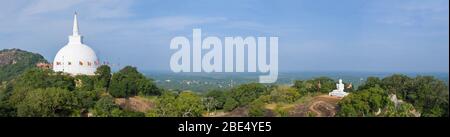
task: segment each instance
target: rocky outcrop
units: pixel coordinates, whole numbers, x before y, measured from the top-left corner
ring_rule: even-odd
[[[3,81],[9,80],[20,74],[24,71],[29,68],[35,67],[39,63],[47,63],[47,62],[42,55],[35,53],[30,52],[19,49],[2,49],[4,50],[0,50],[0,82]]]

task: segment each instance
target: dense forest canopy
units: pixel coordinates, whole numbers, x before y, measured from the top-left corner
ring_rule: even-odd
[[[144,113],[132,112],[121,109],[114,101],[114,97],[125,97],[134,96],[138,94],[147,95],[160,95],[160,90],[153,83],[150,79],[141,76],[133,67],[126,67],[119,72],[113,74],[118,74],[127,77],[113,81],[111,78],[110,68],[107,66],[100,66],[97,70],[95,76],[78,75],[74,77],[64,73],[58,72],[54,72],[48,69],[30,68],[16,78],[2,85],[0,96],[0,110],[2,116],[82,116],[89,112],[93,116],[144,116]],[[115,93],[117,90],[109,91],[111,87],[122,89],[126,93]],[[135,87],[135,89],[129,89],[129,87]],[[134,69],[133,71],[128,71],[128,69]],[[135,76],[132,78],[128,77]]]
[[[200,93],[195,91],[177,90],[170,90],[158,87],[151,78],[146,77],[134,67],[126,66],[114,74],[109,66],[103,65],[99,67],[93,76],[81,75],[73,76],[48,69],[33,67],[36,62],[45,61],[42,56],[16,50],[21,57],[20,59],[24,64],[18,62],[7,65],[0,66],[0,75],[3,81],[0,85],[0,117],[67,117],[72,116],[77,117],[81,116],[98,117],[189,117],[212,116],[322,116],[314,111],[300,112],[317,97],[323,96],[332,90],[336,88],[336,81],[327,77],[318,77],[306,80],[295,80],[291,86],[286,85],[249,83],[234,86],[230,89],[216,90],[211,90],[205,93]],[[443,81],[431,76],[422,76],[410,77],[399,73],[382,78],[376,77],[369,77],[363,84],[356,88],[345,82],[345,91],[351,94],[341,99],[335,99],[336,105],[327,106],[335,109],[336,113],[332,112],[329,116],[356,117],[415,117],[419,116],[426,117],[448,117],[449,86]],[[131,101],[150,106],[146,108],[136,108],[124,105]],[[121,101],[126,103],[117,103]]]
[[[246,116],[289,116],[289,109],[278,107],[273,111],[267,110],[267,104],[294,104],[306,96],[323,94],[332,89],[334,81],[325,77],[303,81],[295,81],[293,86],[273,85],[267,85],[256,83],[243,84],[226,91],[215,90],[202,94],[191,91],[169,91],[157,87],[152,80],[145,77],[134,68],[128,66],[117,72],[111,74],[108,66],[100,66],[94,76],[79,75],[74,77],[66,74],[46,69],[33,68],[29,69],[14,79],[3,84],[0,89],[0,116],[37,116],[41,117],[68,116],[98,116],[102,117],[113,116],[155,116],[164,117],[168,116],[189,117],[208,116],[208,114],[217,111],[230,112],[240,109],[246,109]],[[338,110],[336,116],[418,116],[433,117],[448,116],[448,86],[443,82],[430,76],[420,76],[413,78],[397,74],[381,79],[373,77],[368,79],[366,83],[357,89],[346,88],[352,93],[338,102]],[[115,98],[129,98],[135,96],[154,96],[155,107],[146,112],[139,112],[126,109],[121,107],[115,102]]]

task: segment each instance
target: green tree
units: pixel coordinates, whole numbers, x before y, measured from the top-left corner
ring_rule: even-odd
[[[149,95],[161,95],[161,89],[158,88],[153,82],[153,80],[145,78],[143,78],[138,80],[137,81],[137,87],[138,85],[137,89],[139,92],[139,94],[148,96]]]
[[[278,86],[278,87],[272,90],[269,95],[270,97],[270,102],[275,102],[292,103],[296,101],[296,100],[300,98],[300,93],[294,88],[289,87],[285,86]]]
[[[219,103],[215,98],[211,97],[203,97],[202,100],[204,106],[208,115],[209,115],[211,111],[215,111]]]
[[[75,84],[74,77],[70,76],[70,75],[59,72],[54,73],[53,71],[50,71],[51,76],[46,78],[49,78],[47,79],[48,83],[51,83],[49,87],[54,87],[59,88],[66,89],[70,91],[73,91],[75,88]]]
[[[372,87],[380,86],[382,85],[381,80],[377,77],[368,77],[364,84],[360,85],[358,88],[358,90],[363,90],[368,89]]]
[[[296,89],[297,89],[298,92],[302,94],[306,94],[308,91],[308,89],[306,81],[302,80],[295,80],[293,85],[292,87]]]
[[[48,88],[44,89],[38,89],[27,92],[25,98],[21,102],[17,104],[17,116],[36,117],[47,117],[64,116],[68,116],[73,115],[72,113],[79,109],[79,104],[77,99],[75,95],[71,92],[65,89],[55,88]]]
[[[234,99],[237,101],[239,106],[243,106],[247,105],[251,102],[256,99],[261,95],[266,93],[267,92],[267,88],[262,84],[258,83],[252,83],[248,84],[244,84],[239,86],[240,87],[234,88],[232,89],[229,95]]]
[[[340,102],[340,108],[339,115],[348,116],[364,116],[371,115],[378,108],[384,108],[384,116],[409,116],[413,115],[410,111],[413,109],[421,114],[421,116],[427,117],[448,116],[448,101],[449,95],[448,86],[442,81],[430,76],[418,76],[414,78],[411,78],[405,75],[395,74],[394,75],[386,77],[381,80],[374,77],[369,77],[365,83],[358,88],[358,93],[352,93]],[[390,101],[386,101],[388,94],[398,95],[400,100],[407,101],[396,108],[389,104]],[[374,88],[378,88],[381,87],[385,92],[378,90],[374,90]]]
[[[162,94],[157,100],[155,104],[156,108],[150,112],[148,112],[152,114],[146,114],[152,116],[153,116],[172,117],[177,116],[175,99],[176,101],[176,95],[170,92],[163,92]]]
[[[204,107],[200,97],[191,92],[181,92],[175,101],[177,110],[179,112],[178,116],[187,117],[197,117],[202,116],[203,110],[204,112]]]
[[[135,67],[127,66],[126,66],[118,72],[113,75],[111,80],[109,92],[114,97],[128,97],[137,95],[139,93],[145,95],[158,95],[160,94],[160,90],[155,86],[153,82],[140,73],[139,73]]]
[[[9,94],[7,99],[7,103],[9,106],[13,106],[14,110],[18,110],[19,105],[22,108],[20,114],[17,111],[17,115],[21,115],[27,116],[33,115],[34,109],[27,109],[32,106],[21,104],[24,102],[29,101],[34,97],[29,97],[31,93],[40,95],[44,94],[43,91],[39,91],[39,93],[36,93],[38,89],[44,90],[48,90],[56,88],[56,89],[63,90],[71,91],[75,89],[75,85],[74,78],[66,74],[60,73],[61,72],[56,73],[51,70],[45,69],[32,68],[27,70],[19,76],[14,81],[8,82],[9,86],[8,85]],[[37,113],[36,116],[42,115],[43,116],[50,116],[53,114],[43,114]],[[56,115],[60,115],[59,113],[55,114]],[[29,111],[31,113],[25,113]]]
[[[191,92],[182,92],[178,95],[174,95],[173,93],[168,92],[164,92],[158,99],[156,105],[157,105],[155,110],[148,113],[147,116],[173,117],[197,117],[202,116],[203,113],[205,108],[204,107],[201,97]]]
[[[262,100],[258,99],[250,103],[249,108],[249,116],[254,117],[261,117],[265,115],[266,111],[266,109],[264,107],[264,102]]]
[[[377,86],[372,88],[350,94],[341,100],[338,104],[339,108],[340,108],[336,115],[339,116],[376,116],[389,102],[388,96],[386,92],[381,88]]]
[[[78,98],[80,103],[80,107],[86,110],[93,108],[97,101],[100,99],[102,91],[100,90],[102,89],[97,89],[90,91],[84,90],[76,91],[75,93],[77,97]]]
[[[50,81],[48,80],[47,80],[50,76],[51,72],[49,70],[37,69],[30,69],[26,71],[19,76],[17,81],[16,82],[16,86],[19,87],[39,88],[43,88],[48,87],[52,84],[48,82]]]
[[[384,112],[383,116],[388,117],[412,117],[416,116],[411,112],[415,111],[414,106],[411,104],[405,102],[400,104],[398,105],[400,106],[395,106],[394,103],[391,102],[387,105],[385,113]]]
[[[14,108],[11,106],[5,101],[0,101],[0,117],[12,117],[16,115]]]
[[[76,86],[75,84],[77,90],[79,90],[90,91],[94,89],[94,81],[93,77],[85,75],[79,75],[75,76],[75,82]]]
[[[16,116],[16,112],[14,108],[8,101],[9,97],[11,96],[13,88],[11,83],[6,83],[2,85],[0,83],[0,117],[11,117]]]
[[[230,97],[229,96],[226,100],[226,101],[223,108],[225,111],[231,111],[237,107],[239,105],[237,101],[234,99]]]
[[[226,101],[226,96],[224,92],[222,91],[216,90],[212,90],[208,92],[207,92],[205,96],[208,98],[212,98],[216,101],[215,108],[218,109],[223,109],[224,105]]]
[[[105,117],[120,116],[122,112],[121,111],[118,105],[114,103],[114,98],[110,96],[103,96],[96,102],[94,107],[92,111],[92,114],[97,117]]]
[[[294,81],[294,85],[292,87],[297,89],[301,94],[312,93],[326,93],[331,91],[336,88],[335,86],[336,82],[332,79],[327,77],[319,77],[309,80],[298,80]]]
[[[62,72],[55,73],[51,70],[45,69],[32,68],[34,69],[29,69],[19,76],[15,83],[14,87],[27,87],[31,89],[44,88],[54,87],[59,88],[66,89],[71,91],[75,89],[75,87],[74,78],[68,75],[61,73]]]
[[[412,83],[413,87],[408,90],[406,97],[406,101],[411,102],[415,108],[422,112],[422,116],[429,117],[435,117],[440,116],[444,117],[448,116],[448,111],[449,111],[448,107],[449,93],[448,86],[442,81],[435,78],[431,76],[417,76]]]
[[[410,87],[413,86],[411,81],[412,79],[405,75],[399,74],[394,74],[394,75],[387,77],[386,77],[381,80],[382,84],[381,85],[387,92],[391,94],[395,94],[401,99],[405,99],[408,93]]]
[[[307,81],[312,85],[311,88],[307,91],[311,92],[314,92],[327,93],[331,91],[336,88],[336,83],[333,79],[326,77],[320,77]]]
[[[108,90],[111,95],[115,97],[126,97],[130,91],[129,92],[128,85],[129,87],[128,80],[124,74],[120,73],[115,73],[112,77],[110,86],[109,90]]]
[[[95,72],[95,88],[102,88],[107,90],[109,87],[110,82],[111,78],[111,68],[107,65],[100,65]]]

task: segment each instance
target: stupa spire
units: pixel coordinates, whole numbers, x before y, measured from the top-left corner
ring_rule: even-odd
[[[78,36],[79,35],[79,31],[77,17],[77,12],[75,12],[74,15],[73,30],[73,36]]]
[[[83,40],[82,36],[79,33],[78,23],[77,18],[77,12],[74,13],[73,28],[73,34],[69,36],[69,43],[75,43],[82,44]]]

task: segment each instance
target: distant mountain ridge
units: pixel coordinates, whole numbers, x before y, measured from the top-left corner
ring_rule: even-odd
[[[0,82],[9,80],[20,74],[29,68],[36,67],[37,62],[38,63],[48,63],[48,61],[41,55],[37,53],[34,53],[19,49],[14,48],[12,49],[4,49],[0,50]]]

